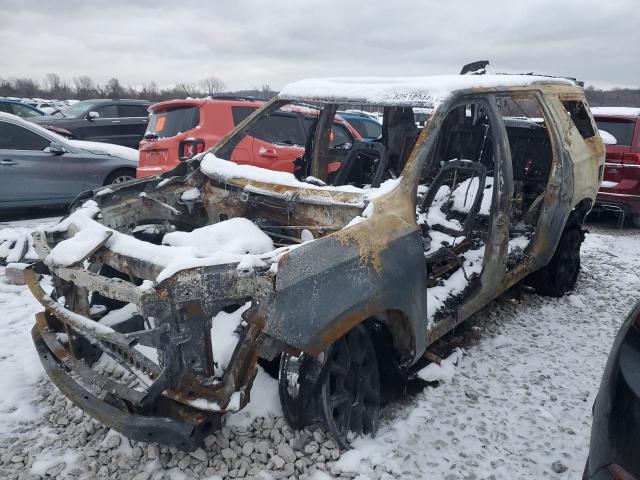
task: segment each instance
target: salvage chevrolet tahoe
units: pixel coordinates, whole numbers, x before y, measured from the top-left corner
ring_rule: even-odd
[[[78,406],[103,423],[133,439],[163,443],[194,450],[208,432],[220,427],[223,413],[239,411],[249,402],[258,362],[279,361],[280,398],[287,421],[296,428],[312,422],[323,424],[343,448],[354,434],[374,434],[379,420],[381,383],[387,371],[409,372],[434,342],[512,286],[525,281],[541,294],[559,296],[574,287],[579,271],[584,218],[593,205],[603,172],[604,149],[581,89],[572,80],[528,75],[474,75],[412,78],[359,78],[307,80],[294,83],[243,121],[211,149],[181,164],[173,171],[111,187],[111,192],[93,190],[77,199],[69,215],[52,228],[34,234],[34,245],[42,262],[25,271],[25,280],[45,311],[37,315],[33,338],[48,377]],[[232,163],[233,152],[256,123],[293,103],[318,107],[321,115],[309,120],[309,138],[292,174]],[[384,110],[381,138],[369,142],[332,139],[331,126],[338,108],[377,107]],[[423,129],[417,129],[412,108],[434,109]],[[47,270],[53,277],[54,293],[46,294],[35,273]]]

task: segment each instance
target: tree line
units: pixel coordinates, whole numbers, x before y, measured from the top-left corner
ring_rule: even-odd
[[[118,78],[111,78],[106,83],[102,84],[85,75],[73,77],[71,81],[64,79],[55,73],[49,73],[40,81],[26,77],[0,78],[0,97],[35,98],[63,100],[73,99],[82,100],[97,98],[114,98],[141,99],[153,101],[159,101],[180,98],[191,97],[195,98],[223,94],[230,94],[244,96],[250,96],[265,100],[274,96],[277,92],[273,91],[268,84],[250,89],[232,92],[228,91],[225,83],[217,77],[211,76],[197,82],[177,84],[170,88],[161,88],[153,81],[141,86],[127,86],[122,84]]]
[[[82,100],[96,98],[124,98],[157,101],[189,97],[201,97],[225,94],[240,96],[249,96],[265,100],[274,96],[277,92],[271,89],[268,84],[246,90],[229,91],[223,81],[217,77],[211,76],[194,83],[179,83],[170,88],[161,88],[153,81],[141,86],[125,86],[115,76],[102,85],[86,75],[74,77],[69,81],[54,73],[48,73],[42,82],[27,77],[13,78],[0,78],[0,97],[37,98],[62,100],[73,99]],[[616,88],[608,90],[597,89],[591,85],[584,89],[590,106],[621,106],[640,107],[640,88]]]

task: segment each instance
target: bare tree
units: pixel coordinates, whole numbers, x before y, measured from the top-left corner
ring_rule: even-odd
[[[15,90],[17,95],[25,97],[33,97],[38,96],[38,93],[40,93],[40,87],[38,83],[32,79],[28,78],[13,78],[11,82]]]
[[[220,79],[214,76],[210,76],[200,81],[199,85],[206,95],[214,95],[220,93],[225,90],[226,86],[224,82]]]
[[[125,95],[125,90],[118,79],[114,77],[109,80],[105,88],[105,93],[108,97],[114,99],[121,98]]]
[[[16,93],[14,88],[10,81],[6,79],[0,78],[0,97],[7,97],[14,96]]]
[[[75,88],[75,94],[77,98],[81,100],[88,99],[96,95],[96,87],[94,81],[89,77],[85,75],[81,76],[75,77],[74,76],[73,81]]]
[[[175,89],[173,90],[181,90],[184,92],[184,96],[189,97],[198,96],[198,91],[196,85],[193,83],[188,83],[182,82],[184,83],[177,84]]]
[[[50,92],[54,92],[60,89],[61,85],[62,85],[62,81],[59,75],[55,73],[46,73],[44,83],[44,88]]]
[[[61,78],[58,74],[54,73],[49,73],[45,75],[44,87],[46,91],[48,91],[53,98],[62,98],[70,96],[71,90],[69,86],[66,81]]]

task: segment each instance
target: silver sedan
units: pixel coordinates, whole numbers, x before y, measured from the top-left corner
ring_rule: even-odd
[[[82,191],[134,179],[138,160],[138,151],[123,146],[93,142],[70,140],[32,123],[13,115],[0,112],[0,212],[28,207],[59,206],[68,204]]]

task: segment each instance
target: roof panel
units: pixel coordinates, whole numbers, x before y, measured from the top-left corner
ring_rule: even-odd
[[[282,99],[345,103],[426,107],[434,107],[450,96],[453,92],[475,88],[528,87],[535,84],[546,83],[576,85],[573,81],[563,78],[526,75],[440,75],[421,77],[352,77],[309,79],[297,81],[286,86],[277,96]]]

